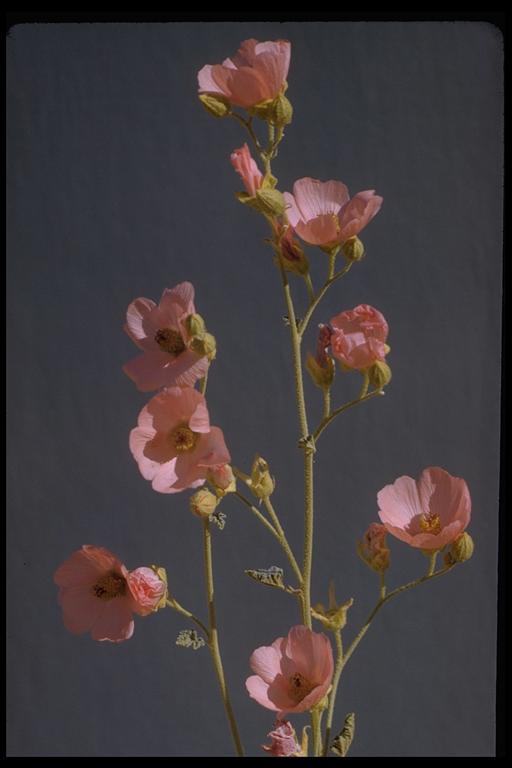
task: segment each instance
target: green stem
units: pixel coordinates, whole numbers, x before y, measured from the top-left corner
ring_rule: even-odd
[[[319,425],[313,434],[315,441],[317,441],[319,437],[327,426],[339,415],[349,409],[361,403],[369,400],[377,395],[384,394],[383,390],[376,389],[362,397],[353,400],[334,410],[327,418],[323,418]]]
[[[321,739],[321,727],[320,729],[321,713],[316,709],[311,710],[311,717],[313,740],[313,757],[319,757],[321,753],[322,748]]]
[[[331,404],[330,387],[324,387],[322,391],[323,393],[323,417],[322,415],[323,421],[329,417],[331,410]]]
[[[304,478],[305,500],[305,525],[304,548],[303,571],[303,622],[310,630],[312,626],[311,611],[311,583],[312,567],[313,545],[314,520],[313,509],[313,460],[314,454],[311,448],[306,447],[304,459]]]
[[[329,700],[329,704],[326,725],[326,729],[323,756],[327,756],[330,741],[333,717],[337,692],[343,664],[343,652],[341,630],[336,630],[335,637],[337,651],[337,655],[335,668],[332,683],[332,688]]]
[[[320,290],[318,294],[307,310],[299,326],[299,336],[302,337],[308,325],[312,315],[318,305],[328,290],[335,282],[348,273],[348,272],[352,266],[352,262],[350,262],[340,271],[333,275],[333,277],[327,280]]]
[[[338,246],[330,251],[329,256],[329,260],[328,281],[333,280],[335,273],[335,267],[337,254],[339,253],[340,247]]]
[[[438,554],[438,550],[436,550],[429,554],[429,567],[427,572],[427,576],[431,577],[435,570],[436,562]]]
[[[257,508],[245,497],[239,492],[235,490],[234,495],[246,505],[260,521],[271,533],[275,537],[279,540],[279,534],[273,526]]]
[[[310,273],[308,271],[304,276],[304,278],[306,285],[308,293],[310,304],[314,302],[315,300],[315,296],[314,289]]]
[[[280,542],[298,581],[299,585],[302,586],[303,581],[302,574],[288,541],[283,528],[272,504],[269,497],[268,497],[263,500],[263,502],[279,536]]]
[[[444,574],[448,572],[454,566],[446,566],[446,567],[428,574],[420,578],[403,585],[388,593],[384,598],[380,598],[358,634],[352,642],[343,658],[342,669],[343,670],[351,656],[368,630],[374,617],[383,606],[394,597],[403,592]]]
[[[200,393],[204,396],[206,393],[208,377],[208,370],[200,381],[199,384],[199,389]]]
[[[209,617],[209,646],[220,688],[225,710],[227,715],[237,755],[243,757],[244,753],[228,691],[219,647],[214,596],[211,535],[209,527],[209,520],[203,520],[204,528],[204,565]]]
[[[236,119],[242,125],[243,125],[248,132],[254,144],[256,150],[260,156],[264,162],[265,156],[265,152],[258,139],[252,127],[252,116],[247,121],[240,115],[234,112],[229,115]]]
[[[364,398],[367,394],[368,393],[369,381],[369,375],[367,371],[363,371],[363,380],[360,392],[359,391],[358,399],[360,400]]]
[[[209,641],[209,631],[205,624],[191,612],[186,609],[174,598],[168,598],[166,601],[166,605],[197,624],[204,634],[207,641]]]

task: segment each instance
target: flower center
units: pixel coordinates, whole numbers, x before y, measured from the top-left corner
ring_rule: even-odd
[[[423,514],[420,516],[419,523],[422,532],[437,535],[441,530],[441,524],[439,514],[430,513],[428,514]]]
[[[290,686],[289,689],[289,696],[297,703],[301,702],[316,686],[308,680],[300,673],[296,672],[289,679]]]
[[[183,425],[175,428],[170,434],[170,439],[175,448],[178,453],[185,452],[192,450],[195,446],[199,435],[191,430],[188,426]]]
[[[181,335],[178,331],[171,328],[164,328],[162,329],[158,329],[154,338],[155,340],[162,350],[176,357],[182,353],[186,348],[186,346]]]
[[[126,592],[126,580],[122,575],[114,571],[111,571],[100,578],[94,585],[92,589],[94,595],[101,600],[108,601],[119,596],[123,596]]]

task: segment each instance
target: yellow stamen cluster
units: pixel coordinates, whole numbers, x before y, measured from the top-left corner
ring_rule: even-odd
[[[170,440],[178,453],[186,452],[192,450],[195,446],[199,435],[191,430],[188,426],[184,425],[175,428],[170,434]]]
[[[158,329],[154,338],[155,340],[162,350],[175,357],[181,354],[186,348],[186,346],[181,335],[176,329],[168,328]]]
[[[290,686],[289,689],[289,696],[297,703],[301,701],[315,688],[315,684],[306,679],[301,673],[295,672],[289,679]]]
[[[441,525],[440,518],[438,514],[428,513],[430,514],[423,514],[420,516],[419,523],[422,532],[437,535],[441,530]]]

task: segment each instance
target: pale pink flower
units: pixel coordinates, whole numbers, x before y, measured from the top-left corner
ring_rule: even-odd
[[[254,197],[257,191],[261,186],[263,175],[259,170],[255,161],[252,157],[247,142],[240,149],[234,150],[231,156],[231,162],[234,168],[240,175],[244,184],[246,191],[250,196]]]
[[[280,757],[286,757],[301,756],[302,748],[297,740],[295,730],[289,721],[285,720],[277,720],[273,730],[267,734],[271,741],[271,745],[262,745],[262,748],[273,756]]]
[[[396,537],[414,547],[429,550],[437,550],[452,542],[461,534],[469,524],[471,512],[471,499],[467,485],[463,479],[452,476],[442,468],[430,467],[423,471],[418,481],[408,476],[401,476],[391,485],[386,486],[378,493],[379,517],[389,532]]]
[[[303,712],[309,710],[324,698],[330,685],[334,667],[332,648],[329,640],[325,634],[314,632],[301,624],[291,628],[286,638],[278,638],[269,646],[260,647],[253,652],[250,659],[251,668],[256,674],[246,679],[246,687],[250,696],[263,706],[277,712],[279,717],[288,712]]]
[[[127,579],[130,590],[135,600],[135,612],[144,617],[157,610],[167,592],[167,586],[152,568],[144,567],[140,567],[128,573]]]
[[[285,191],[284,196],[287,207],[287,215],[289,223],[301,238],[309,244],[327,247],[339,245],[360,232],[378,212],[384,199],[376,194],[373,189],[360,192],[350,199],[347,188],[342,182],[332,180],[324,182],[308,177],[295,181],[292,194]]]
[[[204,377],[208,369],[209,362],[206,356],[201,356],[188,347],[191,338],[184,323],[189,315],[195,314],[194,297],[194,289],[190,282],[183,282],[171,289],[165,289],[158,305],[148,298],[138,298],[129,305],[124,328],[127,334],[144,353],[125,364],[122,369],[135,383],[140,391],[150,391],[166,386],[193,386],[196,381]]]
[[[119,642],[130,638],[134,632],[133,612],[137,610],[137,604],[128,584],[128,571],[118,558],[106,549],[85,544],[57,569],[54,575],[54,581],[59,587],[59,602],[63,611],[63,620],[67,629],[74,634],[80,634],[90,631],[93,639]]]
[[[138,426],[130,432],[130,448],[144,478],[151,481],[153,489],[162,493],[173,493],[202,485],[210,468],[230,461],[230,455],[226,447],[222,431],[217,427],[211,427],[205,399],[196,389],[174,387],[164,390],[152,398],[139,414]]]
[[[221,64],[204,66],[198,73],[199,92],[222,96],[233,105],[248,108],[266,100],[273,99],[284,89],[290,61],[290,42],[281,40],[262,42],[250,38],[242,43],[237,53],[231,59],[227,59]]]
[[[382,314],[371,306],[363,304],[334,316],[330,321],[332,329],[331,342],[331,348],[334,356],[348,368],[359,370],[367,369],[377,361],[383,361],[389,349],[385,343],[388,335],[388,325]]]

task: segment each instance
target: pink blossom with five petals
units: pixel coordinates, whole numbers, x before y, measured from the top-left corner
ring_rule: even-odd
[[[263,101],[274,99],[284,89],[290,62],[290,43],[284,40],[260,42],[254,39],[243,41],[235,56],[227,59],[221,64],[204,66],[198,73],[199,93],[213,94],[224,98],[232,104],[244,108],[249,108]]]
[[[347,187],[340,181],[331,180],[324,182],[308,177],[295,181],[292,194],[285,191],[284,196],[286,204],[288,221],[298,235],[307,243],[330,248],[341,244],[361,231],[378,212],[384,199],[376,194],[374,190],[365,190],[350,198]]]
[[[171,289],[165,289],[158,305],[152,300],[145,298],[138,298],[129,305],[126,318],[125,331],[144,354],[131,360],[123,366],[123,370],[135,383],[140,391],[151,391],[166,386],[192,387],[197,380],[203,378],[208,370],[209,362],[206,356],[201,356],[189,348],[190,337],[185,322],[189,315],[195,314],[194,297],[194,289],[191,283],[183,282]]]
[[[256,649],[251,656],[250,665],[255,674],[246,680],[246,687],[250,696],[263,706],[277,712],[280,719],[286,713],[308,711],[324,698],[330,686],[334,667],[332,648],[329,640],[325,634],[314,632],[303,625],[298,625],[291,628],[286,638],[281,637],[274,641],[271,646],[264,646]]]
[[[144,478],[152,482],[153,489],[161,493],[173,493],[203,485],[210,468],[230,462],[230,455],[226,447],[221,428],[210,426],[209,416],[204,396],[194,389],[174,387],[163,390],[151,399],[139,414],[137,427],[131,431],[129,444],[132,453]]]
[[[471,497],[466,483],[463,479],[451,476],[447,471],[438,467],[430,467],[424,470],[417,481],[408,476],[399,477],[393,484],[385,486],[378,494],[379,516],[389,533],[413,547],[434,551],[440,549],[454,541],[469,525],[471,514]]]

